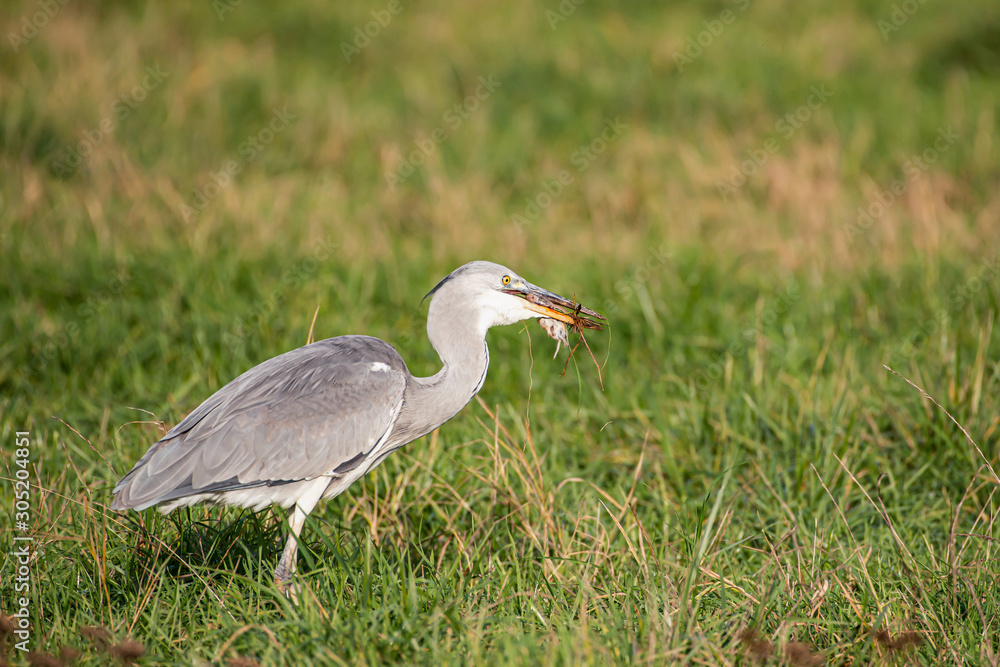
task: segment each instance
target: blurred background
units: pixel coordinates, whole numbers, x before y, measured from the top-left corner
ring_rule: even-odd
[[[5,55],[0,66],[0,139],[5,361],[0,377],[7,392],[56,369],[76,369],[60,403],[87,386],[108,350],[86,343],[95,326],[120,355],[140,355],[174,376],[228,332],[255,350],[249,359],[280,330],[302,331],[321,303],[318,332],[366,331],[408,341],[423,336],[418,298],[455,266],[478,257],[507,263],[534,281],[571,293],[614,316],[616,367],[654,340],[673,350],[713,338],[721,321],[739,319],[739,305],[778,293],[791,274],[808,294],[850,299],[837,324],[893,351],[967,279],[996,255],[1000,198],[996,136],[1000,15],[989,1],[944,9],[927,4],[736,2],[609,5],[597,2],[508,5],[328,4],[297,2],[273,9],[223,0],[211,5],[152,6],[125,2],[8,5],[4,13]],[[136,378],[118,378],[106,398],[143,395]],[[901,313],[915,292],[928,299],[925,308]],[[950,326],[968,311],[953,299]],[[986,276],[984,291],[996,295],[996,281]],[[630,373],[658,373],[644,362]]]
[[[984,462],[950,421],[881,365],[888,364],[928,390],[963,423],[996,468],[1000,342],[993,334],[1000,288],[1000,145],[1000,8],[994,0],[810,2],[754,0],[620,4],[596,0],[497,3],[289,2],[266,5],[235,0],[166,4],[29,0],[0,8],[0,406],[4,438],[27,428],[39,444],[40,484],[95,503],[109,502],[111,485],[156,437],[156,420],[172,423],[246,368],[305,342],[315,315],[315,338],[363,332],[395,343],[415,374],[434,373],[439,363],[424,336],[423,295],[451,270],[472,259],[490,259],[609,315],[610,331],[588,335],[604,384],[582,346],[561,378],[565,354],[550,361],[553,343],[533,324],[491,332],[492,367],[481,397],[517,420],[529,412],[553,482],[575,474],[609,489],[626,488],[644,459],[652,523],[676,521],[701,505],[723,471],[741,460],[760,464],[741,481],[745,500],[771,482],[785,502],[816,485],[812,503],[827,502],[805,460],[856,492],[829,451],[854,452],[859,478],[872,484],[879,469],[910,477],[895,506],[903,516],[938,509],[941,526]],[[454,445],[481,436],[476,404],[440,435]],[[859,501],[862,526],[874,521],[871,507]],[[463,450],[450,461],[469,466],[476,454]]]

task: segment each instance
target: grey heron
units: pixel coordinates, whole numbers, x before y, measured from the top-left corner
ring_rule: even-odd
[[[439,427],[458,413],[483,386],[489,362],[486,330],[531,318],[546,318],[579,327],[600,328],[598,313],[526,281],[510,269],[491,262],[475,261],[456,269],[431,290],[426,332],[443,365],[440,371],[429,377],[414,377],[395,348],[380,339],[356,334],[316,342],[280,355],[255,366],[221,388],[164,435],[114,487],[112,509],[140,511],[157,505],[162,513],[200,502],[238,506],[260,510],[272,504],[290,508],[288,540],[275,571],[275,583],[285,591],[295,571],[298,539],[305,520],[321,499],[335,497],[399,448]]]

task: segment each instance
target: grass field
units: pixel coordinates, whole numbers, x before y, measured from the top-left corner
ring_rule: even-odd
[[[994,335],[1000,294],[1000,11],[995,1],[802,3],[747,0],[622,5],[596,0],[534,3],[286,2],[269,9],[234,0],[188,5],[25,1],[0,8],[0,598],[2,655],[12,664],[50,664],[69,648],[84,666],[138,658],[143,665],[522,664],[1000,665],[1000,333]],[[285,534],[283,513],[194,508],[169,515],[110,512],[111,488],[159,435],[238,373],[306,341],[316,309],[315,337],[364,332],[394,342],[415,375],[437,371],[420,299],[444,274],[472,259],[492,259],[608,315],[609,331],[587,335],[604,379],[581,347],[569,363],[535,323],[491,331],[492,368],[478,401],[313,514],[304,529],[299,582],[307,591],[297,607],[277,593],[271,579]],[[30,617],[28,656],[18,648],[19,613]]]

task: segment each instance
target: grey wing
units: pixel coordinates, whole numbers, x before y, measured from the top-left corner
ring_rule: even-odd
[[[113,509],[134,508],[138,510],[186,496],[289,483],[325,476],[335,477],[354,469],[386,441],[402,406],[408,372],[399,354],[388,343],[365,336],[344,336],[314,343],[268,360],[244,373],[210,397],[158,441],[114,488]]]

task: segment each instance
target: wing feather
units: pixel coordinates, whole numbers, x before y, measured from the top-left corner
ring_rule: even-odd
[[[365,336],[345,336],[322,341],[285,353],[247,371],[215,393],[155,443],[115,488],[114,509],[143,509],[165,501],[208,492],[219,493],[256,486],[273,485],[337,475],[358,465],[389,434],[402,406],[408,372],[397,351],[385,342]]]

